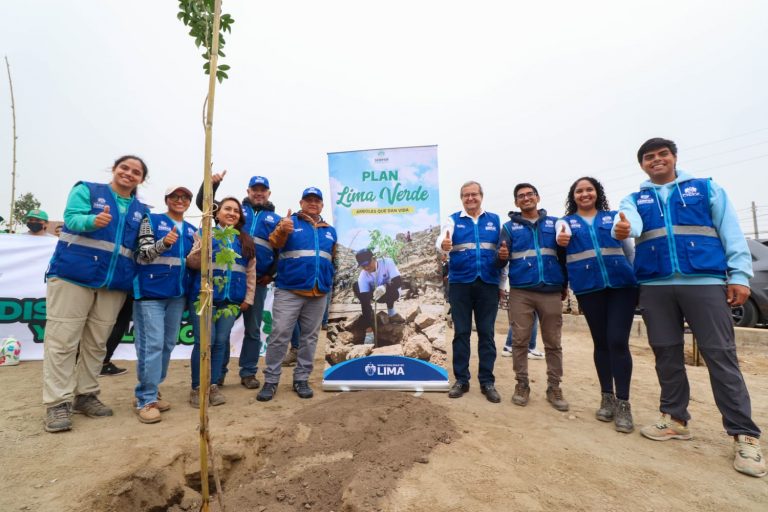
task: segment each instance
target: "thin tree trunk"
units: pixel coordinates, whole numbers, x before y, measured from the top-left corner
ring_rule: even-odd
[[[15,102],[9,62],[7,56],[5,56],[7,71],[10,89],[13,131],[12,170],[11,199],[10,212],[8,223],[9,232],[14,228],[16,221],[14,217],[15,203],[15,190],[16,168],[16,151],[17,142],[15,108]]]

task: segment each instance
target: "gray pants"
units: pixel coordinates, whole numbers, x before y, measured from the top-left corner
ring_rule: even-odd
[[[297,357],[297,362],[293,376],[294,381],[307,381],[313,369],[313,360],[315,352],[320,328],[326,305],[326,296],[308,297],[298,295],[288,290],[276,288],[274,296],[273,309],[273,327],[265,357],[265,368],[263,372],[267,383],[279,383],[282,368],[281,364],[287,352],[291,337],[295,324],[299,322],[301,332]]]
[[[742,434],[759,438],[760,430],[751,419],[751,402],[743,377],[739,368],[735,344],[735,336],[730,308],[727,304],[725,285],[665,285],[659,286],[641,285],[640,290],[640,305],[644,321],[647,327],[649,343],[656,357],[656,371],[661,389],[660,410],[678,420],[689,421],[688,409],[690,389],[684,364],[684,319],[688,322],[708,369],[715,402],[721,414],[724,427],[730,436]]]

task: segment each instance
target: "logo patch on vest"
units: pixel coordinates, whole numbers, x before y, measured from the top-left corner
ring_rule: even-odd
[[[637,205],[648,204],[653,204],[655,201],[652,195],[650,194],[644,193],[646,194],[640,194],[638,197],[637,202],[636,200]]]
[[[489,221],[485,227],[486,231],[497,231],[496,226],[493,224],[494,223]]]
[[[524,229],[524,226],[521,224],[512,222],[511,229],[514,230],[520,230]]]
[[[136,211],[135,211],[133,215],[133,221],[136,222],[141,222],[142,218],[142,214],[140,212]]]
[[[93,203],[92,207],[96,209],[102,209],[102,210],[107,206],[106,201],[106,199],[102,197],[98,197],[95,203]]]
[[[325,235],[326,238],[332,240],[334,239],[332,234],[330,232],[326,232]]]
[[[573,228],[581,228],[582,226],[580,222],[576,219],[569,219],[569,223],[572,229]]]
[[[266,222],[274,223],[275,221],[275,219],[273,215],[270,214],[266,216],[265,219]]]
[[[548,227],[553,227],[554,225],[554,221],[550,219],[545,219],[545,226]]]
[[[613,217],[609,216],[611,215],[605,215],[607,216],[603,216],[602,219],[603,224],[609,224],[613,222]]]
[[[684,189],[682,196],[685,197],[699,196],[701,195],[698,190],[695,186],[689,186]]]

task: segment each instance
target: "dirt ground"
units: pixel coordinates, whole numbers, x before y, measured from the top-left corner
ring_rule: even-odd
[[[753,479],[732,470],[732,442],[723,432],[704,367],[687,367],[692,391],[693,441],[652,442],[635,433],[625,436],[593,418],[600,397],[591,356],[591,341],[585,332],[571,328],[564,332],[565,375],[563,388],[572,410],[558,413],[545,402],[545,362],[531,360],[532,402],[524,409],[510,403],[514,383],[511,358],[498,358],[496,365],[497,386],[503,398],[502,404],[487,403],[474,381],[470,393],[454,401],[442,393],[421,394],[390,392],[321,393],[321,353],[311,382],[317,392],[313,400],[300,400],[290,389],[290,369],[284,376],[275,399],[267,404],[255,401],[255,392],[235,384],[237,360],[232,359],[230,378],[223,390],[229,402],[211,410],[211,428],[228,511],[428,511],[475,512],[516,510],[637,511],[764,511],[768,509],[768,478]],[[74,416],[74,431],[51,435],[42,430],[41,362],[24,362],[20,366],[0,368],[0,437],[1,447],[0,510],[63,511],[102,510],[198,510],[200,485],[196,426],[198,411],[187,406],[189,369],[186,361],[173,361],[162,393],[174,406],[158,425],[139,424],[130,408],[135,365],[125,361],[131,373],[102,380],[102,400],[114,408],[115,416],[101,420]],[[632,402],[637,427],[657,418],[658,389],[651,353],[641,338],[631,342],[635,362]],[[768,429],[768,346],[752,345],[740,349],[740,360],[752,396],[754,419]],[[501,321],[497,329],[497,345],[500,351],[506,334]]]

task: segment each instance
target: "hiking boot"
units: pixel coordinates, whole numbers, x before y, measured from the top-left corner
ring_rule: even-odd
[[[529,348],[527,357],[531,360],[541,360],[545,358],[544,354],[534,349],[530,350]]]
[[[502,357],[511,357],[513,356],[511,347],[504,346],[501,353]]]
[[[625,400],[617,399],[615,403],[614,420],[616,431],[624,433],[630,433],[634,431],[634,427],[630,403]]]
[[[199,388],[193,388],[190,392],[189,402],[191,407],[195,408],[199,408],[200,404],[199,395]]]
[[[254,375],[243,377],[241,379],[241,385],[248,389],[257,389],[260,387],[260,383]]]
[[[161,412],[165,412],[171,409],[171,403],[167,401],[162,398],[162,393],[158,392],[156,404],[159,411]]]
[[[148,424],[160,422],[161,420],[161,414],[159,409],[156,403],[150,403],[139,409],[134,409],[137,415],[140,422]]]
[[[601,397],[602,395],[600,407],[596,412],[595,415],[599,421],[608,422],[612,421],[614,417],[614,412],[616,405],[616,399],[614,393],[606,393],[605,392],[601,393]]]
[[[663,413],[656,423],[642,428],[640,432],[644,437],[658,441],[664,441],[672,439],[688,440],[693,439],[688,426],[672,419],[670,415]]]
[[[481,393],[486,396],[487,400],[492,403],[497,403],[501,402],[501,396],[495,388],[494,384],[489,384],[487,385],[481,385]]]
[[[285,357],[281,365],[284,366],[292,366],[296,364],[298,351],[295,347],[291,347]]]
[[[470,387],[469,383],[465,383],[460,381],[456,381],[451,387],[448,394],[448,398],[457,398],[461,397],[465,393],[469,391]]]
[[[121,375],[127,373],[127,369],[115,366],[111,361],[107,363],[103,364],[102,368],[99,374],[99,377],[106,376],[114,376]]]
[[[52,433],[71,430],[72,426],[71,415],[71,404],[68,402],[63,402],[55,406],[47,407],[46,412],[46,416],[44,426],[45,431]]]
[[[301,399],[308,399],[313,397],[313,391],[306,381],[293,381],[293,389]]]
[[[546,395],[547,399],[555,409],[559,411],[564,412],[569,410],[569,406],[568,402],[564,399],[561,387],[549,386],[546,391]]]
[[[94,393],[87,393],[89,394],[76,395],[72,409],[74,413],[83,414],[89,417],[105,417],[112,416],[113,412],[111,408],[102,403]]]
[[[273,383],[265,382],[264,385],[257,395],[257,400],[264,402],[272,400],[277,390],[277,383]]]
[[[226,403],[226,399],[220,389],[218,385],[214,384],[209,387],[209,402],[211,406],[217,406]]]
[[[741,473],[756,477],[762,477],[767,474],[766,463],[761,451],[759,439],[745,435],[735,435],[734,449],[735,455],[733,466],[736,470]]]
[[[530,388],[527,383],[517,382],[514,393],[512,399],[512,401],[515,405],[524,406],[528,405],[530,393]]]

